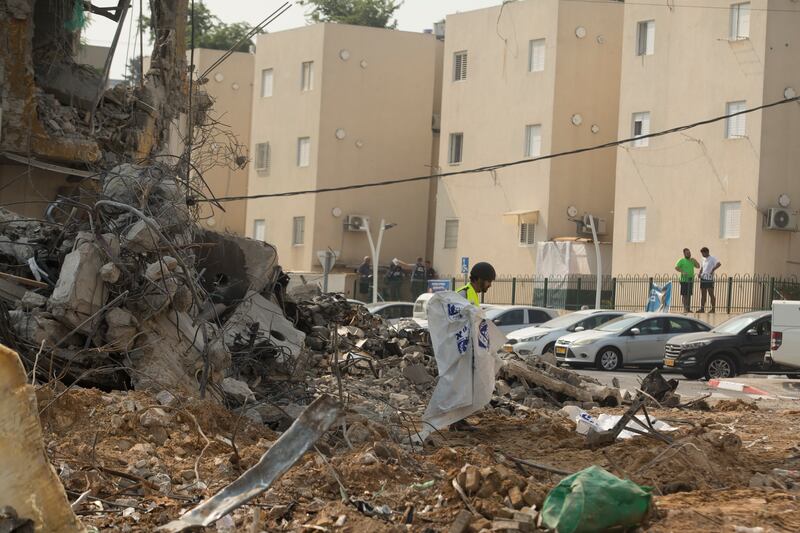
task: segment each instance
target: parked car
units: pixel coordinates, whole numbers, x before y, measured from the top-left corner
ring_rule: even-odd
[[[414,304],[409,302],[378,302],[380,303],[368,304],[366,306],[367,310],[374,315],[378,315],[383,317],[391,324],[405,318],[413,318]]]
[[[546,353],[554,353],[555,343],[559,338],[570,333],[593,329],[609,321],[624,315],[623,311],[595,310],[582,310],[560,316],[537,326],[523,328],[507,334],[508,342],[503,348],[508,352],[514,352],[521,356],[534,355],[540,356]]]
[[[776,364],[785,366],[795,370],[800,369],[800,301],[784,301],[774,301],[772,307],[773,318],[769,358]]]
[[[424,293],[420,294],[414,303],[413,312],[413,318],[423,320],[427,320],[427,306],[430,300],[435,293]]]
[[[750,370],[762,369],[764,365],[764,354],[769,350],[772,312],[760,311],[743,314],[730,319],[708,332],[697,332],[675,336],[665,345],[664,363],[665,367],[677,369],[688,379],[698,379],[704,376],[708,379],[730,378]]]
[[[509,333],[527,327],[541,324],[550,321],[558,315],[556,310],[539,307],[529,306],[481,305],[485,312],[486,319],[493,321],[503,333]]]
[[[592,330],[572,333],[557,340],[555,347],[555,354],[558,362],[576,366],[583,365],[593,365],[602,370],[615,370],[626,365],[663,365],[663,354],[666,343],[673,337],[687,333],[708,331],[712,328],[706,323],[680,314],[662,313],[631,313],[610,321]]]

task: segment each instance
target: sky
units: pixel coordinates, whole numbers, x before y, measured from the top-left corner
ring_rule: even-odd
[[[428,28],[432,28],[433,22],[440,20],[449,14],[461,11],[468,11],[501,4],[503,0],[406,0],[396,14],[399,30],[420,32]],[[203,2],[218,18],[227,23],[243,21],[255,25],[284,3],[284,0],[204,0]],[[120,79],[127,63],[126,59],[136,55],[140,45],[136,39],[136,21],[142,1],[144,12],[148,12],[149,0],[133,0],[132,17],[128,17],[124,24],[112,66],[111,78]],[[108,19],[94,15],[84,37],[88,44],[107,46],[111,45],[117,25]],[[306,25],[304,6],[294,4],[290,9],[268,27],[271,32],[289,29]],[[149,54],[147,41],[145,41],[145,55]]]

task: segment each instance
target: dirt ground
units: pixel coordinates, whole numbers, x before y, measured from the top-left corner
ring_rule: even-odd
[[[794,480],[800,467],[798,410],[767,410],[748,403],[720,402],[709,412],[673,409],[655,410],[653,414],[676,427],[673,445],[644,437],[633,438],[596,451],[586,449],[583,437],[574,432],[574,424],[555,410],[541,409],[510,418],[488,408],[469,420],[478,427],[478,432],[442,432],[422,449],[392,443],[378,425],[351,413],[347,424],[360,424],[363,431],[350,433],[351,450],[340,434],[331,432],[318,446],[320,452],[308,453],[266,493],[216,525],[217,531],[250,531],[256,518],[262,531],[446,531],[465,504],[451,484],[465,465],[473,465],[489,476],[466,497],[477,512],[487,518],[505,517],[515,489],[526,496],[524,506],[540,508],[547,493],[563,476],[514,462],[520,458],[573,473],[594,464],[653,489],[656,509],[644,531],[735,531],[737,527],[761,527],[765,531],[800,531],[800,512]],[[48,455],[73,500],[89,489],[91,497],[77,508],[83,523],[100,531],[152,531],[218,491],[256,461],[280,435],[214,404],[196,401],[178,402],[166,409],[145,393],[110,393],[81,389],[61,390],[39,389],[38,398]],[[471,528],[491,527],[489,521],[476,518]],[[611,414],[622,409],[602,409]]]

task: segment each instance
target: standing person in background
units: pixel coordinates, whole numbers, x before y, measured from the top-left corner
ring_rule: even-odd
[[[715,294],[714,281],[715,271],[723,265],[715,257],[710,255],[710,251],[706,246],[701,249],[701,254],[703,258],[702,265],[700,269],[701,308],[697,311],[701,313],[705,312],[705,308],[707,297],[710,297],[711,308],[709,313],[715,313],[716,299]]]
[[[396,259],[394,260],[403,268],[411,272],[411,301],[415,301],[420,294],[426,292],[427,288],[428,271],[422,257],[418,257],[413,265]]]
[[[694,268],[700,268],[698,261],[691,257],[691,251],[686,247],[683,251],[683,257],[675,264],[675,270],[680,273],[680,292],[685,313],[691,313],[690,305],[694,280]]]
[[[387,295],[385,299],[387,301],[399,301],[401,287],[404,277],[403,269],[399,260],[395,258],[390,264],[385,277],[386,281],[386,291]]]
[[[356,271],[359,276],[359,295],[370,295],[370,283],[373,273],[370,257],[369,256],[365,256],[362,262],[356,270]]]
[[[433,269],[431,261],[427,260],[425,261],[426,275],[427,280],[433,280],[438,279],[438,274],[434,268]]]

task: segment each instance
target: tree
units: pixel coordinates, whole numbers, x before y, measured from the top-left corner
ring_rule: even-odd
[[[308,20],[315,23],[322,22],[328,22],[395,29],[398,21],[392,19],[395,13],[402,5],[404,1],[386,0],[298,0],[301,5],[311,6],[311,10],[306,15]]]
[[[142,77],[141,60],[141,56],[136,56],[129,59],[127,67],[123,76],[123,82],[131,86],[138,85],[141,81]]]
[[[240,22],[228,24],[223,22],[215,15],[201,2],[197,2],[194,7],[194,47],[223,50],[227,50],[231,48],[248,34],[252,30],[252,26],[245,22]],[[192,43],[192,13],[187,11],[186,49],[191,49]],[[240,52],[248,52],[254,42],[249,38],[238,44],[234,50]],[[144,17],[144,23],[149,28],[151,40],[154,34],[150,17]]]

